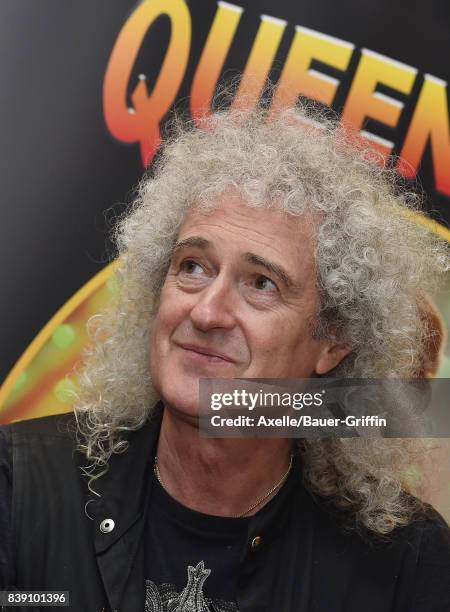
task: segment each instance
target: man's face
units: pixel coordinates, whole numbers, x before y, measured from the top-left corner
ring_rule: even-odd
[[[323,355],[329,348],[325,341],[313,339],[312,332],[319,304],[315,281],[311,224],[305,217],[295,218],[274,210],[253,209],[236,200],[223,197],[219,208],[207,215],[193,210],[189,211],[179,233],[177,244],[161,294],[159,307],[152,330],[150,361],[153,384],[165,403],[186,415],[196,415],[198,411],[198,378],[308,378],[315,372],[322,373],[328,362],[323,362]]]

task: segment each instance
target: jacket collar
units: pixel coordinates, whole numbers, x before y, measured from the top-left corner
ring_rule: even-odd
[[[97,561],[111,609],[117,611],[123,598],[124,592],[142,540],[146,502],[150,493],[152,478],[153,461],[160,430],[162,414],[162,406],[158,404],[150,417],[141,428],[128,434],[129,445],[124,453],[116,454],[111,457],[108,471],[98,479],[98,484],[94,488],[100,496],[95,508],[94,529],[94,545]],[[143,599],[135,593],[136,607],[131,606],[131,602],[127,599],[127,609],[142,609]],[[144,586],[144,578],[139,576],[136,581],[137,588],[140,581]]]

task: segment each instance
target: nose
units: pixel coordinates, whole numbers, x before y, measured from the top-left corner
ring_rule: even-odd
[[[192,308],[190,314],[191,321],[196,328],[201,331],[208,331],[212,329],[218,329],[231,330],[235,325],[235,298],[232,285],[219,275],[206,287],[200,292],[196,294],[196,302]]]

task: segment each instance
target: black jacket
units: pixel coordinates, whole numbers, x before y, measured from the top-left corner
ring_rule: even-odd
[[[80,468],[84,463],[83,456],[74,451],[74,423],[73,414],[32,420],[0,427],[0,509],[0,587],[33,590],[70,590],[70,610],[89,612],[113,611],[142,612],[144,608],[144,543],[142,539],[146,501],[151,493],[151,473],[161,417],[148,421],[140,430],[129,434],[130,448],[124,453],[112,457],[109,471],[97,481],[96,489],[101,497],[89,496]],[[450,531],[441,517],[431,509],[427,517],[395,532],[388,542],[343,531],[338,518],[321,503],[317,503],[301,484],[299,464],[290,475],[289,483],[275,499],[270,513],[257,513],[249,522],[248,541],[239,578],[238,605],[241,612],[450,612]],[[261,605],[256,608],[247,604],[254,589],[259,589]],[[104,519],[114,519],[113,531],[104,534],[99,527]],[[261,538],[259,546],[251,545],[257,535]],[[12,523],[8,515],[12,498]]]

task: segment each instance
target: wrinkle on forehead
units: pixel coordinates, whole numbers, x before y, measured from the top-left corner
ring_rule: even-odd
[[[228,200],[223,198],[213,210],[207,211],[193,207],[187,213],[180,229],[179,238],[182,238],[187,229],[197,229],[203,226],[214,229],[220,232],[225,231],[235,236],[236,232],[245,232],[246,238],[254,241],[273,250],[281,255],[285,255],[285,249],[277,247],[288,243],[293,250],[301,250],[303,256],[307,255],[304,251],[308,250],[312,260],[313,250],[313,235],[314,221],[312,215],[307,213],[301,216],[292,215],[282,210],[271,208],[259,208],[248,206],[245,202],[234,199]],[[301,248],[310,245],[310,249]]]

